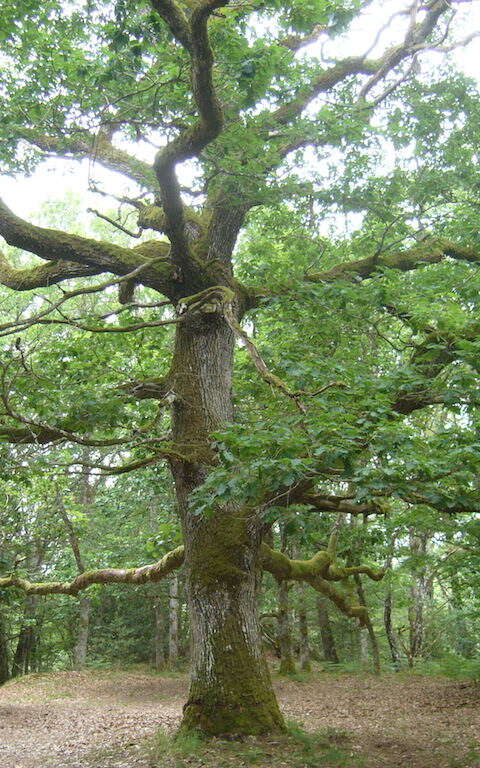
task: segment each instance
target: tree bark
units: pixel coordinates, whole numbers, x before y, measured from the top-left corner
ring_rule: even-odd
[[[423,652],[425,631],[424,624],[424,610],[428,594],[427,573],[424,559],[426,554],[429,537],[428,533],[417,534],[411,530],[410,535],[410,551],[414,560],[410,593],[409,620],[409,652],[408,656],[409,666],[413,667],[415,660],[421,657]]]
[[[196,451],[196,458],[190,460],[172,459],[172,466],[185,546],[185,585],[189,609],[192,643],[192,675],[189,697],[184,709],[182,729],[199,730],[209,734],[253,734],[284,729],[284,724],[273,690],[262,647],[256,600],[259,577],[261,525],[250,512],[231,505],[217,506],[208,514],[196,515],[191,508],[191,495],[207,476],[212,433],[233,419],[231,392],[233,336],[228,326],[218,314],[195,313],[176,327],[175,349],[171,376],[173,388],[172,424],[173,440],[187,452]]]
[[[452,575],[450,579],[451,604],[454,610],[454,622],[456,627],[455,638],[456,651],[461,656],[467,659],[474,658],[476,646],[475,639],[468,625],[465,615],[465,607],[460,582],[456,575]]]
[[[277,614],[278,620],[278,633],[280,652],[280,661],[279,674],[284,675],[294,674],[296,670],[292,652],[291,611],[289,597],[289,583],[285,580],[278,582],[278,610]]]
[[[73,669],[82,670],[86,665],[90,626],[91,606],[91,599],[87,597],[80,597],[78,601],[78,628],[77,637],[73,651]],[[79,575],[86,571],[81,551],[79,539],[74,526],[65,508],[60,491],[57,491],[57,505],[59,513],[65,525]],[[90,507],[94,499],[95,491],[89,482],[89,470],[85,468],[77,489],[77,496],[85,514],[89,515],[91,511]],[[83,447],[82,458],[86,465],[89,461],[91,452],[88,447]]]
[[[371,650],[372,654],[373,670],[376,675],[380,675],[381,671],[381,665],[378,641],[369,615],[367,613],[367,617],[365,625],[360,634],[360,650],[363,663],[364,659],[364,655],[369,655],[365,653],[366,646],[365,641],[367,635],[370,642]],[[355,573],[354,578],[360,605],[366,606],[366,598],[361,579],[359,575]]]
[[[290,586],[288,580],[278,581],[278,609],[277,613],[278,629],[278,638],[280,650],[280,660],[279,675],[285,675],[294,674],[296,670],[292,650],[292,626],[291,607],[289,597],[289,592]],[[281,526],[281,551],[286,554],[288,549],[287,534],[286,536],[285,526]]]
[[[35,620],[37,609],[38,597],[35,595],[26,595],[23,622],[19,634],[16,648],[12,664],[12,677],[20,676],[28,673],[31,669],[34,657],[36,640],[36,633]]]
[[[328,611],[328,600],[322,595],[317,593],[316,601],[317,613],[323,652],[324,660],[332,663],[339,664],[339,659],[336,648]]]

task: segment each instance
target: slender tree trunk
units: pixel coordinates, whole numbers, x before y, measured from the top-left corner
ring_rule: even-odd
[[[88,597],[81,597],[78,604],[79,608],[77,638],[74,648],[73,667],[76,671],[85,668],[87,657],[87,651],[89,635],[89,629],[91,609],[91,599]]]
[[[278,629],[278,635],[280,651],[280,660],[279,675],[287,675],[295,673],[295,664],[292,651],[292,619],[289,595],[291,585],[289,585],[287,581],[283,580],[278,582],[278,609],[277,613]],[[288,550],[288,544],[285,527],[281,525],[281,551],[287,554]]]
[[[395,541],[393,536],[388,552],[385,565],[388,575],[384,603],[384,624],[391,655],[393,666],[396,672],[400,669],[400,653],[398,647],[397,639],[394,632],[392,616],[393,608],[393,595],[391,577],[391,571]]]
[[[170,580],[169,593],[169,633],[168,656],[168,663],[171,668],[175,668],[178,666],[179,652],[179,578],[177,573],[174,573]]]
[[[278,610],[277,614],[278,620],[278,635],[280,651],[280,661],[279,674],[283,675],[287,675],[295,673],[295,664],[292,652],[292,631],[291,612],[289,596],[289,585],[287,581],[283,580],[278,582]]]
[[[332,629],[328,611],[328,600],[322,595],[317,593],[316,602],[317,613],[323,652],[323,657],[325,661],[337,664],[339,663],[339,658],[337,652]]]
[[[35,648],[35,619],[37,611],[38,596],[34,595],[27,595],[25,602],[23,621],[19,634],[16,648],[12,664],[12,677],[20,676],[28,673],[31,667]]]
[[[414,561],[411,584],[409,614],[409,666],[413,667],[415,660],[422,656],[425,636],[424,619],[424,612],[428,594],[427,572],[424,560],[427,550],[429,535],[425,533],[417,534],[412,531],[410,535],[410,550]]]
[[[305,597],[305,585],[302,583],[299,584],[298,611],[298,620],[300,643],[300,650],[299,657],[300,667],[302,671],[311,671],[311,654],[309,638],[308,619]]]
[[[467,659],[473,658],[475,654],[476,643],[475,638],[469,628],[465,616],[465,608],[460,583],[456,576],[450,577],[450,584],[451,604],[454,610],[454,622],[456,627],[455,638],[455,642],[457,653]]]
[[[369,639],[368,632],[366,627],[361,627],[359,637],[360,641],[359,645],[360,655],[360,662],[363,668],[367,668],[369,664],[370,659],[369,650]]]
[[[368,661],[368,654],[366,642],[367,637],[368,637],[371,649],[373,666],[373,670],[376,675],[379,675],[381,671],[381,663],[378,642],[370,617],[368,615],[365,628],[363,628],[360,634],[360,648],[361,656],[365,657]],[[357,573],[354,577],[357,592],[360,604],[366,607],[366,599],[365,594],[360,576]],[[362,649],[362,644],[365,644],[363,650]],[[362,658],[362,662],[366,659]]]
[[[172,464],[185,547],[185,582],[192,640],[192,675],[189,697],[184,709],[182,728],[200,730],[209,734],[252,734],[283,729],[284,725],[273,691],[262,647],[256,600],[259,577],[259,553],[261,541],[261,522],[252,517],[251,510],[243,510],[233,505],[216,506],[210,514],[196,515],[190,508],[190,495],[204,481],[210,464],[211,434],[232,420],[231,380],[233,353],[233,336],[225,322],[217,314],[197,313],[176,326],[176,343],[171,377],[174,396],[172,420],[173,438],[178,446],[185,446],[185,452],[197,454],[189,460],[175,459]]]
[[[73,651],[73,669],[82,670],[86,665],[91,613],[91,599],[87,596],[81,596],[78,600],[78,624],[77,637]],[[57,491],[57,506],[61,517],[65,525],[79,574],[85,573],[85,565],[81,554],[79,538],[65,508],[60,491]],[[90,509],[90,505],[93,500],[94,490],[90,487],[88,471],[83,474],[79,490],[79,499],[84,511],[88,513]],[[83,460],[87,463],[90,458],[89,448],[85,448],[83,452]]]
[[[6,682],[9,678],[9,658],[7,637],[4,614],[0,608],[0,685]]]
[[[158,593],[155,597],[154,602],[155,630],[154,641],[154,658],[155,668],[158,673],[165,668],[166,663],[164,642],[165,640],[165,626],[163,604],[160,589]]]

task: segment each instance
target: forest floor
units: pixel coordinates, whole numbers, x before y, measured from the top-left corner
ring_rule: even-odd
[[[304,681],[276,679],[275,686],[286,718],[296,723],[285,738],[250,740],[239,743],[216,740],[206,745],[192,741],[173,745],[170,738],[157,732],[172,733],[179,720],[187,689],[186,677],[154,675],[138,669],[129,671],[101,670],[32,675],[7,683],[0,691],[0,768],[221,768],[240,768],[251,766],[271,766],[275,768],[416,768],[480,768],[480,683],[412,674],[384,675],[378,679],[367,675],[317,672]]]

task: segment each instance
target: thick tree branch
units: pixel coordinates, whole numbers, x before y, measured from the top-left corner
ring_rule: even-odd
[[[359,503],[346,499],[329,495],[324,495],[306,492],[300,496],[297,503],[303,503],[313,507],[320,511],[335,511],[346,514],[357,515],[385,514],[385,510],[380,503],[370,502],[372,503]]]
[[[59,261],[23,269],[17,269],[11,266],[5,257],[0,252],[0,284],[17,291],[27,291],[56,284],[65,280],[87,276],[98,275],[100,270],[94,266],[59,260]]]
[[[66,233],[59,230],[49,229],[34,225],[16,216],[0,199],[0,233],[8,244],[25,250],[46,260],[58,263],[73,262],[94,269],[93,273],[108,272],[122,276],[126,275],[138,268],[142,269],[137,281],[170,297],[176,290],[173,267],[165,255],[165,243],[151,241],[130,249],[113,244]]]
[[[162,559],[151,565],[127,569],[114,569],[110,568],[86,571],[80,574],[72,582],[31,582],[27,580],[13,575],[0,578],[0,588],[15,587],[22,590],[28,594],[44,595],[49,594],[59,594],[76,595],[81,591],[95,584],[104,584],[117,583],[138,585],[159,581],[173,571],[181,567],[183,563],[184,553],[184,547],[180,546],[166,554]]]
[[[223,126],[223,112],[215,91],[212,74],[214,59],[208,36],[207,24],[210,16],[215,9],[226,5],[229,0],[204,0],[195,6],[189,22],[179,6],[171,0],[152,0],[152,4],[168,25],[174,36],[189,53],[191,61],[192,91],[199,115],[199,119],[195,124],[184,131],[157,154],[154,165],[161,192],[162,205],[166,218],[166,231],[172,244],[172,259],[187,272],[191,267],[191,257],[185,223],[184,207],[181,196],[181,191],[175,170],[177,164],[193,157],[197,157],[203,149],[219,135]]]
[[[61,298],[53,302],[43,297],[48,304],[47,308],[34,315],[8,323],[0,324],[0,336],[6,336],[23,331],[36,324],[47,324],[52,323],[71,324],[93,332],[97,331],[112,330],[104,327],[97,328],[88,326],[78,325],[80,318],[69,319],[60,312],[60,308],[67,302],[74,298],[101,292],[113,286],[121,286],[134,280],[140,274],[144,267],[143,265],[123,277],[62,293]],[[0,259],[0,282],[16,290],[23,290],[21,279],[23,272],[30,272],[30,270],[12,270],[20,273],[20,280],[10,279],[8,283],[1,280],[1,261]],[[122,307],[121,309],[109,312],[97,319],[104,320],[124,311],[130,307]],[[38,266],[40,273],[50,267],[56,268],[61,262]],[[160,308],[170,304],[168,300],[164,302],[158,302],[147,305]],[[113,330],[135,330],[139,327],[131,326],[114,327]],[[47,317],[57,310],[63,319],[54,319]],[[169,324],[170,321],[153,321],[155,326]],[[143,327],[152,327],[152,322],[145,325],[139,324]],[[131,309],[143,305],[130,305]],[[66,275],[61,279],[67,279]],[[9,273],[12,268],[8,267]],[[69,277],[74,276],[67,273]]]
[[[324,271],[315,273],[311,272],[305,275],[305,281],[318,284],[334,282],[338,280],[350,280],[359,282],[372,277],[386,269],[392,269],[407,272],[431,264],[439,263],[448,257],[455,260],[464,261],[474,264],[480,264],[480,253],[473,247],[459,245],[445,238],[431,238],[407,250],[392,253],[376,254],[364,259],[348,261]],[[295,290],[291,285],[280,284],[276,287],[262,289],[253,287],[248,289],[251,303],[250,307],[257,305],[261,299],[290,293]]]
[[[296,560],[288,558],[284,553],[272,550],[266,544],[262,544],[262,567],[280,580],[306,581],[315,589],[328,597],[344,614],[358,619],[361,625],[365,625],[368,619],[368,614],[365,607],[360,605],[353,597],[348,587],[348,578],[354,574],[364,573],[377,582],[382,579],[385,573],[383,570],[377,571],[368,566],[344,567],[336,563],[335,552],[328,550],[317,552],[310,560]],[[341,591],[333,586],[332,581],[342,582],[346,592]]]

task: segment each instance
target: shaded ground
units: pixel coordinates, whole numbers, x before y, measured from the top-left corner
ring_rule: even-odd
[[[480,684],[413,675],[386,675],[379,679],[366,676],[320,673],[307,682],[277,680],[276,687],[286,718],[302,723],[307,731],[323,733],[320,741],[308,745],[297,735],[298,749],[277,740],[234,745],[217,742],[205,750],[190,745],[194,755],[171,754],[164,740],[153,744],[153,737],[159,727],[172,731],[179,719],[187,687],[185,679],[150,675],[141,671],[98,671],[64,672],[40,676],[34,675],[9,683],[0,690],[0,768],[161,768],[179,765],[191,768],[254,765],[294,768],[315,768],[322,765],[376,768],[480,768]]]

